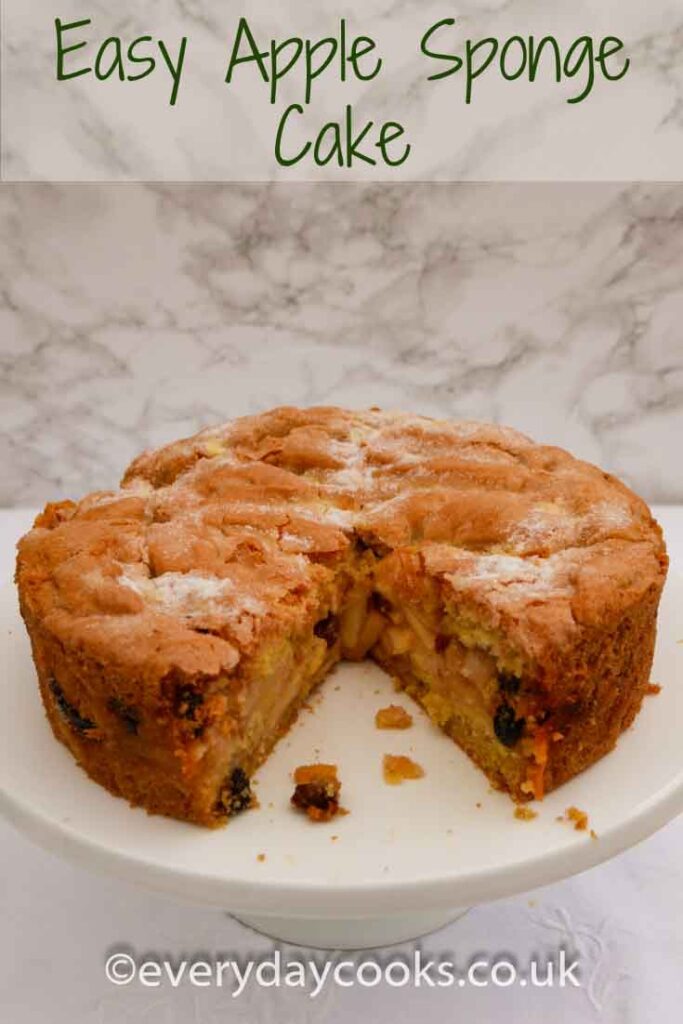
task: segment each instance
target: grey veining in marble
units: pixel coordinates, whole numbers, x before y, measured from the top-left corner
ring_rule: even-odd
[[[616,472],[654,501],[683,501],[680,455],[683,421],[683,185],[155,185],[24,185],[0,187],[0,382],[1,503],[29,504],[115,485],[127,461],[143,447],[167,441],[212,422],[284,403],[376,404],[447,416],[495,419],[565,447]]]
[[[239,6],[220,0],[158,0],[152,5],[134,0],[90,0],[85,9],[82,0],[4,0],[2,171],[8,180],[138,180],[387,180],[491,181],[526,180],[680,180],[683,176],[683,66],[680,60],[683,18],[680,0],[552,0],[467,0],[453,5],[436,0],[322,0],[307,5],[293,0],[252,0]],[[296,34],[315,41],[338,34],[341,16],[348,20],[349,38],[365,32],[374,38],[384,68],[373,81],[356,81],[350,74],[343,85],[335,65],[316,80],[309,110],[287,122],[285,153],[294,154],[329,120],[343,121],[346,103],[354,105],[356,132],[367,122],[400,121],[413,150],[400,167],[356,162],[353,168],[318,167],[308,158],[287,169],[277,165],[274,148],[277,125],[288,104],[305,100],[300,67],[284,78],[275,104],[269,105],[268,86],[252,66],[239,67],[230,87],[224,81],[240,15],[246,16],[262,51]],[[611,76],[620,74],[627,56],[631,65],[621,80],[605,80],[595,60],[580,62],[576,74],[557,83],[555,60],[542,57],[533,85],[514,45],[507,74],[523,69],[518,80],[504,80],[496,57],[475,83],[471,104],[465,104],[464,73],[429,82],[445,65],[420,53],[420,41],[429,28],[449,16],[457,22],[433,36],[431,51],[464,57],[467,40],[499,39],[499,56],[509,38],[556,35],[565,58],[577,37],[592,36],[597,56],[602,38],[619,36],[625,49],[607,65]],[[84,45],[65,59],[67,74],[93,67],[100,44],[111,34],[121,37],[124,47],[141,34],[153,37],[145,51],[159,60],[153,75],[138,82],[96,81],[92,73],[57,82],[55,14],[67,25],[87,14],[92,24],[65,33],[65,46]],[[172,82],[155,42],[162,38],[175,60],[183,37],[189,40],[176,105],[170,106]],[[588,66],[596,73],[591,90]],[[570,103],[586,91],[585,102]]]

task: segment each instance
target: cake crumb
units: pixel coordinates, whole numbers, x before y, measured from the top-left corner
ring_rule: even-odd
[[[576,831],[585,831],[588,829],[589,821],[588,814],[584,811],[574,806],[571,806],[565,810],[564,819],[559,819],[572,822]]]
[[[258,862],[264,862],[266,859],[266,854],[264,853],[259,853],[256,858]]]
[[[478,809],[481,809],[482,807],[482,803],[478,801],[478,802],[475,803],[475,807]]]
[[[594,829],[590,828],[590,835],[591,839],[596,840],[598,839],[598,836]]]
[[[413,723],[413,719],[409,712],[399,705],[392,704],[377,711],[375,717],[375,724],[377,728],[385,730],[394,729],[404,730],[411,727]]]
[[[407,756],[397,755],[385,754],[383,760],[383,772],[384,780],[387,784],[394,785],[400,784],[404,781],[418,779],[424,776],[424,769],[417,763]]]
[[[318,822],[328,821],[343,812],[339,805],[339,796],[341,784],[338,778],[336,765],[318,763],[310,765],[303,765],[296,768],[294,774],[295,790],[291,798],[292,805],[305,813],[311,821]]]
[[[646,685],[645,694],[647,696],[655,696],[660,694],[662,689],[662,685],[650,682]]]
[[[333,835],[330,837],[332,842],[336,842],[339,838],[339,836],[337,835]]]
[[[514,816],[517,820],[526,821],[530,821],[538,817],[538,813],[525,805],[516,805],[514,812]]]

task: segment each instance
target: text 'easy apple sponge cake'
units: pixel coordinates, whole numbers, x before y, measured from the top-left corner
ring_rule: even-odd
[[[668,565],[661,532],[645,504],[617,479],[557,448],[539,445],[509,428],[373,411],[282,408],[227,423],[138,458],[127,471],[120,490],[48,506],[19,545],[17,582],[47,715],[54,731],[92,778],[146,810],[214,826],[251,803],[250,777],[335,661],[372,656],[499,787],[518,800],[541,796],[607,753],[637,713],[649,680],[658,604]]]

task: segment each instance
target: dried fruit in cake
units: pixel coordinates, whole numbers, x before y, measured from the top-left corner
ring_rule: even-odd
[[[508,703],[501,703],[497,708],[494,716],[493,725],[495,734],[498,740],[504,745],[508,747],[514,747],[520,739],[524,731],[525,723],[525,719],[516,717],[514,710]]]
[[[77,708],[67,700],[62,689],[54,678],[51,678],[49,682],[49,689],[59,713],[63,719],[74,732],[82,735],[94,732],[97,728],[96,723],[89,718],[81,714]]]
[[[340,634],[339,619],[337,615],[330,613],[314,625],[314,635],[324,640],[329,648],[333,647],[337,643]]]
[[[218,810],[232,816],[253,806],[254,798],[251,787],[250,779],[242,768],[235,767],[224,782],[219,791],[217,803]]]
[[[108,702],[108,708],[121,721],[127,732],[133,735],[137,735],[140,724],[140,715],[136,708],[118,697],[111,697]]]

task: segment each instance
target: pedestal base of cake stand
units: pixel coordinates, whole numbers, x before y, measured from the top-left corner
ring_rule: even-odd
[[[231,915],[236,920],[259,933],[276,940],[296,945],[329,950],[344,950],[367,949],[411,941],[438,930],[462,917],[469,908],[412,913],[364,919],[335,920],[243,915]]]

